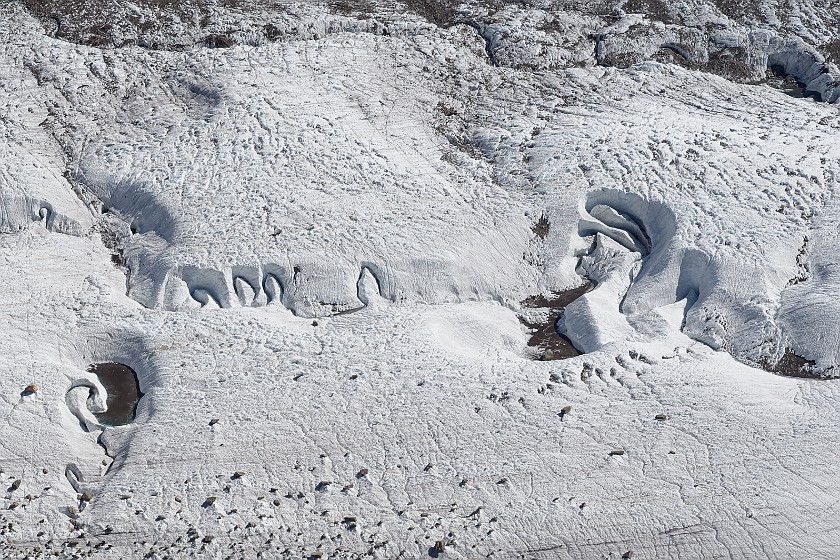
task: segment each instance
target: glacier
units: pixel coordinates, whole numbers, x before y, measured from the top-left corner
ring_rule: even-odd
[[[13,0],[0,6],[0,226],[2,369],[0,474],[7,484],[0,520],[2,558],[834,558],[839,554],[840,320],[838,250],[840,8],[811,0],[731,2],[643,0],[586,3],[573,0],[354,2]],[[577,350],[570,357],[528,347],[540,320]],[[119,363],[123,389],[98,374]],[[118,422],[106,413],[118,400],[131,417]],[[772,67],[798,95],[771,87]]]

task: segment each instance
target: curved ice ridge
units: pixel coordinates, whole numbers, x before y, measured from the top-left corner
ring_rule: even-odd
[[[797,375],[831,376],[838,360],[833,347],[816,352],[802,335],[802,327],[791,322],[802,315],[788,300],[799,302],[802,294],[824,291],[826,273],[819,271],[815,278],[785,291],[776,301],[767,295],[769,278],[760,272],[747,270],[753,263],[745,263],[736,255],[713,255],[689,243],[679,234],[675,214],[663,203],[644,199],[636,194],[613,190],[603,190],[590,194],[580,209],[579,235],[595,237],[591,250],[580,258],[579,273],[588,277],[598,287],[567,306],[563,328],[576,347],[587,353],[612,342],[640,337],[632,325],[655,309],[681,301],[686,302],[682,333],[715,349],[724,350],[743,362],[772,371]],[[788,372],[780,365],[791,360],[792,349],[817,365],[800,372]],[[819,340],[836,339],[840,334],[834,326],[819,325]]]
[[[34,223],[41,222],[48,231],[78,236],[82,234],[82,227],[79,222],[55,210],[52,204],[44,200],[25,195],[4,193],[0,192],[0,233],[11,233],[25,229]]]
[[[180,266],[168,271],[165,284],[159,295],[161,299],[156,302],[167,309],[257,307],[280,305],[299,315],[312,316],[340,313],[370,306],[384,300],[395,301],[398,297],[392,292],[388,293],[384,290],[379,267],[370,263],[363,263],[355,283],[355,297],[323,301],[301,292],[300,286],[305,280],[305,272],[301,266],[290,267],[269,263],[263,265],[235,266],[222,270],[206,269],[193,266]]]

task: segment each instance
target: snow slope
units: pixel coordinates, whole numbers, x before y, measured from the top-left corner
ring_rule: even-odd
[[[20,2],[1,6],[0,257],[2,264],[2,474],[8,481],[0,532],[2,555],[121,558],[482,557],[517,558],[830,558],[837,555],[838,341],[836,291],[837,104],[789,97],[765,84],[736,83],[700,67],[663,61],[640,15],[625,4],[613,19],[569,2],[559,7],[462,5],[452,26],[377,3],[368,12],[337,15],[312,5],[273,13],[213,7],[217,20],[242,16],[242,28],[265,21],[341,21],[312,37],[293,33],[244,42],[223,49],[192,45],[206,33],[187,20],[157,30],[166,49],[75,43],[53,33]],[[533,361],[518,315],[525,297],[580,286],[589,280],[596,287],[567,307],[559,326],[584,355],[561,361]],[[132,423],[110,428],[96,422],[108,392],[86,368],[104,361],[133,367],[143,394]],[[794,53],[822,65],[831,12],[802,2],[804,31],[772,30]],[[774,23],[696,3],[662,33],[684,33],[713,17],[731,34],[770,33]],[[633,54],[626,67],[599,58],[591,38],[600,33],[605,46]],[[834,69],[826,67],[820,91],[830,101]],[[696,53],[709,48],[707,38],[693,38]]]

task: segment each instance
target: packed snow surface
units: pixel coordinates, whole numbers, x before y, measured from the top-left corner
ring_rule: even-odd
[[[303,4],[114,2],[108,28],[95,23],[103,3],[78,0],[59,7],[33,0],[0,4],[0,335],[2,476],[7,484],[0,520],[0,557],[186,558],[834,558],[840,555],[840,238],[840,132],[837,9],[811,2],[726,4],[625,1],[620,4],[445,2]],[[559,361],[529,346],[532,325],[557,318],[556,330],[582,354]],[[770,65],[785,74],[790,95],[764,82]],[[574,289],[577,299],[558,308],[537,305]]]

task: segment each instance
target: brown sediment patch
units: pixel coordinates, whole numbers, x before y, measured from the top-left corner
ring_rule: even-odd
[[[531,309],[539,309],[547,311],[547,319],[543,321],[533,322],[524,317],[520,316],[520,322],[532,332],[528,342],[528,347],[538,349],[535,359],[544,361],[565,359],[581,355],[568,338],[557,331],[556,324],[566,307],[581,296],[591,290],[593,286],[588,283],[576,288],[546,295],[529,296],[522,303],[523,307]]]
[[[542,214],[536,223],[531,227],[532,231],[538,238],[543,239],[547,237],[550,230],[550,223],[546,215]]]
[[[796,354],[788,348],[780,360],[774,365],[767,363],[762,364],[763,368],[767,371],[781,375],[790,377],[810,379],[827,379],[827,377],[820,374],[816,369],[816,361],[808,360]]]
[[[126,365],[117,363],[100,363],[89,366],[88,371],[95,373],[107,392],[106,411],[101,413],[93,413],[98,421],[105,426],[116,426],[128,424],[134,420],[138,401],[144,395],[140,390],[139,383],[136,373]]]

